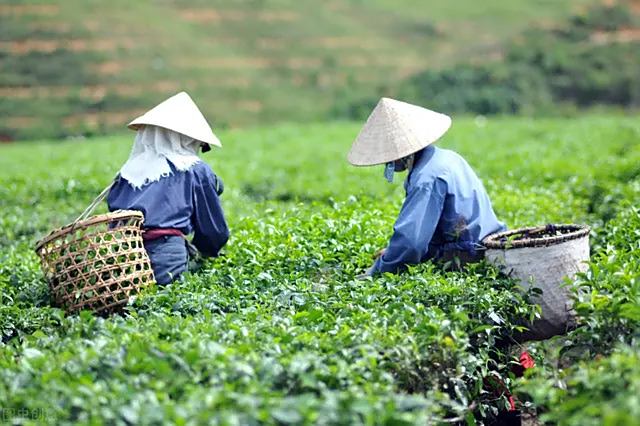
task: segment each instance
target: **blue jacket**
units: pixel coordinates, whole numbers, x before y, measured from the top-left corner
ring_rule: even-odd
[[[429,146],[416,154],[414,165],[405,183],[406,198],[394,227],[394,232],[383,256],[377,259],[371,273],[398,272],[410,265],[418,264],[429,259],[439,259],[446,251],[462,250],[474,255],[479,242],[489,234],[505,230],[505,225],[497,219],[486,191],[481,182],[469,165],[461,156],[452,151]]]
[[[219,197],[223,190],[222,182],[205,162],[198,162],[186,172],[180,172],[171,164],[172,174],[135,190],[124,178],[118,176],[107,198],[110,211],[124,209],[141,211],[145,215],[144,229],[165,228],[179,229],[184,235],[195,233],[192,242],[204,256],[216,256],[229,239],[229,232]]]

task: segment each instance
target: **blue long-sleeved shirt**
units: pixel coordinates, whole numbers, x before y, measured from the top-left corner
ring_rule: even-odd
[[[141,211],[145,218],[143,226],[145,229],[166,228],[179,229],[184,235],[195,233],[192,242],[204,256],[217,256],[220,250],[226,243],[229,237],[229,232],[219,197],[223,189],[222,182],[205,162],[198,162],[186,172],[179,171],[171,164],[172,174],[135,190],[124,178],[118,176],[107,198],[110,211],[124,209]]]
[[[493,210],[490,200],[482,183],[467,162],[455,152],[430,146],[416,154],[415,163],[405,183],[406,198],[394,227],[394,232],[384,254],[374,263],[371,273],[398,272],[410,265],[441,257],[446,251],[460,250],[474,254],[477,244],[486,236],[506,229],[505,225],[498,220]]]

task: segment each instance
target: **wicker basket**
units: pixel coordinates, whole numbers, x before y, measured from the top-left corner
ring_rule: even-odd
[[[74,223],[54,231],[37,243],[36,251],[40,258],[44,274],[50,286],[55,303],[70,313],[86,309],[102,314],[108,314],[119,310],[142,288],[154,282],[154,277],[149,258],[143,243],[141,227],[145,216],[139,211],[121,211],[85,218],[105,195],[109,186]]]
[[[575,314],[573,308],[569,283],[574,280],[577,273],[587,271],[589,258],[589,227],[581,225],[549,225],[540,227],[511,230],[489,236],[482,242],[487,249],[485,255],[487,260],[508,275],[518,280],[524,290],[534,287],[541,289],[543,293],[532,300],[541,306],[541,318],[526,326],[530,329],[517,340],[542,340],[565,332],[575,326]]]

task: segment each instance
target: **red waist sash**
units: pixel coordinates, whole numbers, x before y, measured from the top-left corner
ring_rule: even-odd
[[[184,234],[180,230],[171,228],[158,228],[154,229],[148,229],[143,231],[142,235],[143,241],[150,241],[166,236],[179,236],[184,237]]]

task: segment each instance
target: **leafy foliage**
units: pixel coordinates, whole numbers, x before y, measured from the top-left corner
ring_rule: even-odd
[[[555,423],[576,425],[599,424],[633,424],[638,417],[637,395],[640,388],[638,358],[640,347],[640,277],[640,211],[637,207],[638,187],[636,183],[634,190],[635,196],[634,204],[622,209],[617,217],[606,226],[606,245],[593,256],[589,271],[579,280],[576,308],[581,318],[581,326],[560,341],[559,345],[545,348],[546,369],[541,369],[520,384],[520,391],[524,398],[530,398],[538,407],[547,409],[544,419]]]
[[[222,257],[207,261],[202,270],[175,284],[146,292],[129,306],[126,314],[101,319],[86,312],[72,317],[49,305],[49,294],[33,250],[34,241],[53,227],[68,223],[105,186],[128,154],[132,134],[84,141],[44,142],[1,147],[0,161],[0,407],[18,423],[196,424],[420,424],[453,421],[488,423],[509,406],[506,394],[487,383],[497,376],[527,404],[538,408],[550,421],[581,420],[577,408],[587,398],[602,398],[608,418],[624,419],[637,386],[634,348],[637,319],[638,246],[633,237],[640,228],[637,206],[639,189],[640,129],[634,117],[592,115],[572,120],[541,120],[519,119],[459,120],[441,143],[465,156],[485,182],[499,216],[512,227],[558,222],[586,222],[594,227],[592,269],[579,280],[578,309],[582,326],[567,337],[529,346],[538,366],[535,375],[519,382],[509,374],[513,361],[510,337],[521,321],[537,312],[511,282],[483,263],[459,272],[445,272],[428,262],[404,274],[357,282],[354,277],[371,263],[371,255],[386,243],[403,196],[401,186],[385,184],[381,169],[351,169],[343,157],[360,124],[289,125],[220,134],[226,148],[210,153],[215,170],[225,181],[224,203],[233,236]],[[572,359],[571,369],[557,367],[564,359]],[[603,381],[597,378],[602,368],[612,372]],[[555,385],[565,379],[566,391]]]

